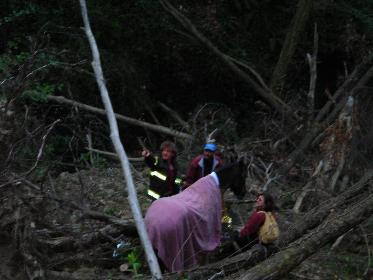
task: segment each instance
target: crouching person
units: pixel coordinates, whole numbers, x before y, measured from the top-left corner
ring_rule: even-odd
[[[277,209],[272,196],[267,193],[258,195],[255,203],[255,207],[254,211],[248,220],[245,226],[240,230],[235,239],[235,241],[240,248],[244,249],[248,249],[252,247],[257,244],[260,244],[272,249],[271,246],[278,238],[280,232],[273,211]]]

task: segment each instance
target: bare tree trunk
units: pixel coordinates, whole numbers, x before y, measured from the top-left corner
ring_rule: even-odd
[[[293,19],[291,24],[291,28],[287,34],[277,63],[274,71],[272,76],[270,88],[271,88],[273,92],[280,92],[283,86],[287,71],[288,67],[295,52],[296,47],[298,44],[301,35],[304,30],[307,21],[312,7],[312,0],[299,0],[298,7],[296,13]]]
[[[90,27],[86,4],[85,0],[80,0],[81,11],[84,23],[84,28],[91,48],[93,59],[92,66],[94,70],[99,89],[100,89],[101,97],[104,104],[110,126],[112,141],[121,163],[122,170],[127,184],[128,197],[131,208],[136,224],[137,229],[139,233],[140,239],[144,248],[148,264],[154,279],[162,279],[162,276],[158,262],[146,230],[134,185],[128,159],[126,153],[120,140],[118,127],[112,105],[105,83],[104,76],[102,71],[99,52],[94,36]]]

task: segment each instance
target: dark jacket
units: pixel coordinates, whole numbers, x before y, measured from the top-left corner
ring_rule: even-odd
[[[211,163],[210,164],[209,168],[205,166],[205,162],[203,154],[194,158],[191,162],[188,169],[185,182],[184,188],[188,187],[199,179],[209,174],[217,168],[221,166],[222,162],[221,158],[215,155],[214,156]]]
[[[155,158],[151,155],[147,157],[146,156],[145,161],[146,165],[150,168],[150,181],[148,195],[150,190],[154,192],[161,197],[174,195],[179,192],[180,188],[180,183],[178,178],[177,180],[177,169],[176,165],[174,161],[170,163],[157,156]],[[156,199],[158,198],[151,195],[151,196]]]

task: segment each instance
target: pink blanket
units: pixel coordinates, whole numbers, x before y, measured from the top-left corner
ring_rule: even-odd
[[[194,267],[197,263],[199,255],[202,253],[214,250],[220,243],[221,224],[221,195],[220,190],[213,178],[209,175],[200,179],[182,192],[171,197],[165,197],[153,202],[146,213],[145,222],[150,239],[154,248],[168,271],[171,272],[178,271]]]

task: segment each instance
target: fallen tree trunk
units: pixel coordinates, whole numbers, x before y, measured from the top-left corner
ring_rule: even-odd
[[[373,214],[373,194],[371,194],[364,199],[349,206],[342,212],[337,211],[328,217],[325,222],[316,229],[307,235],[293,243],[286,249],[274,255],[251,269],[241,277],[238,279],[252,280],[271,279],[275,279],[287,273],[317,251],[328,243],[334,240],[349,230],[362,222],[368,217]]]
[[[333,209],[337,209],[348,203],[350,198],[351,199],[361,193],[362,194],[368,189],[367,182],[372,179],[373,175],[373,170],[368,170],[360,180],[356,184],[346,191],[338,196],[327,201],[322,202],[323,206],[314,208],[309,211],[304,215],[301,216],[298,222],[297,222],[285,232],[283,233],[279,242],[279,247],[284,247],[298,238],[305,234],[308,230],[313,228],[319,225],[324,219]]]
[[[150,130],[169,135],[180,138],[191,140],[192,136],[186,133],[174,130],[164,126],[156,125],[125,116],[116,113],[115,116],[117,120],[125,122],[129,124],[142,127]],[[103,109],[92,106],[85,104],[60,96],[47,96],[48,101],[51,101],[63,104],[74,106],[87,111],[105,116],[107,112]]]
[[[206,279],[214,279],[215,276],[222,275],[229,275],[236,272],[241,269],[252,266],[264,259],[270,253],[262,246],[254,246],[253,248],[238,255],[232,257],[228,257],[218,262],[213,263],[208,265],[202,266],[192,270],[186,271],[184,273],[189,280]],[[170,275],[164,279],[180,279],[178,275],[174,274]]]

